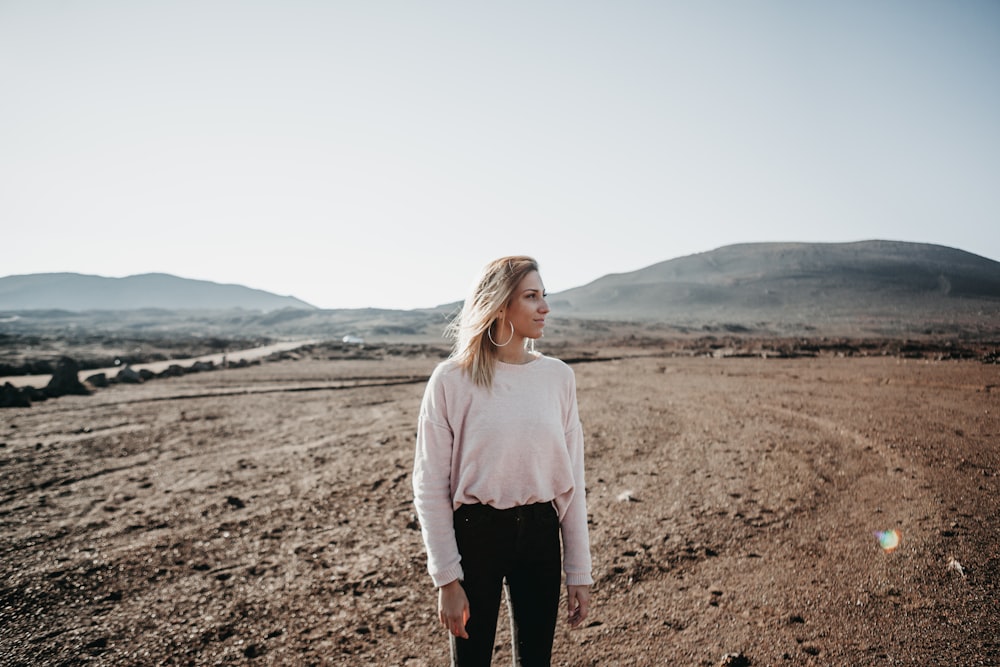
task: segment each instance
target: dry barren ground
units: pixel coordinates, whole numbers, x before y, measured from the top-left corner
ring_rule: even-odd
[[[971,361],[932,361],[886,357],[788,359],[675,357],[654,349],[591,350],[590,363],[574,363],[587,440],[589,505],[596,581],[591,619],[583,630],[557,630],[556,665],[719,665],[726,654],[741,653],[745,665],[1000,665],[1000,493],[1000,366]],[[411,505],[410,477],[415,420],[424,382],[438,356],[405,353],[377,360],[335,360],[316,354],[307,358],[109,388],[87,397],[69,396],[0,415],[0,665],[444,665],[448,655]],[[873,534],[891,528],[903,534],[898,550],[883,552]],[[509,664],[508,632],[501,628],[495,664]]]

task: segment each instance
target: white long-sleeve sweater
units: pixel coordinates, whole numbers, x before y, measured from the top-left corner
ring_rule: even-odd
[[[428,556],[428,571],[436,587],[464,577],[453,526],[453,511],[462,504],[481,503],[500,509],[552,500],[559,516],[563,545],[563,565],[567,586],[592,584],[585,490],[583,432],[578,413],[575,378],[571,368],[560,360],[539,355],[527,364],[497,363],[492,388],[480,387],[451,359],[438,365],[427,384],[419,416],[413,479],[414,501]]]

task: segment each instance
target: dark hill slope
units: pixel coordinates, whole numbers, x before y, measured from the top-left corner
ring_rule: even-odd
[[[181,278],[173,275],[158,273],[136,275],[123,278],[112,278],[72,273],[48,273],[42,274],[17,275],[0,278],[0,309],[11,311],[36,310],[65,310],[70,311],[156,309],[176,310],[207,309],[239,309],[270,311],[286,308],[313,309],[311,305],[293,297],[283,296],[242,286]]]
[[[562,292],[552,298],[553,309],[563,314],[596,319],[621,319],[695,325],[702,323],[734,323],[751,326],[770,325],[817,326],[864,324],[893,326],[894,321],[909,328],[922,322],[932,325],[943,323],[978,326],[977,322],[996,321],[1000,307],[1000,263],[964,251],[936,245],[882,241],[835,244],[773,243],[731,245],[707,252],[666,261],[632,272],[607,276],[581,287]]]

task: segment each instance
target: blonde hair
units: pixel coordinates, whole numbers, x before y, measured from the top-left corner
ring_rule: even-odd
[[[481,275],[456,318],[452,320],[445,334],[454,339],[452,357],[465,372],[469,373],[476,385],[491,388],[497,359],[497,348],[487,334],[497,321],[499,313],[509,304],[517,287],[523,278],[532,271],[538,271],[538,264],[533,258],[525,256],[510,256],[494,260],[484,267]],[[493,331],[493,338],[500,340],[506,336],[506,332]]]

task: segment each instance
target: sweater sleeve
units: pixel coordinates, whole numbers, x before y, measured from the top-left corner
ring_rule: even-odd
[[[453,505],[451,489],[451,463],[454,435],[447,423],[444,407],[444,398],[436,378],[432,376],[425,393],[418,424],[413,478],[414,504],[428,557],[427,568],[435,586],[439,587],[464,577],[453,526]]]
[[[564,546],[564,569],[566,576],[566,585],[593,585],[586,499],[583,428],[579,418],[576,397],[575,377],[570,384],[569,411],[566,418],[566,443],[574,476],[574,493],[561,520],[561,528]]]

